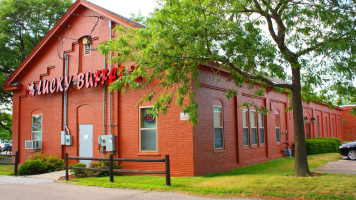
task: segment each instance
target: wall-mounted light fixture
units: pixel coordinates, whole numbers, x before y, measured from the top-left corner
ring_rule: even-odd
[[[82,41],[83,43],[83,45],[87,45],[88,43],[88,37],[84,37]]]
[[[308,117],[304,117],[305,122],[308,123],[309,121]]]
[[[311,119],[314,124],[316,121],[316,120],[313,116]]]

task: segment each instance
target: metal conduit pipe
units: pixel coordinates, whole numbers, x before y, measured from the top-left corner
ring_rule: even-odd
[[[66,130],[68,135],[69,134],[69,130],[67,126],[67,104],[68,98],[67,91],[65,91],[64,94],[64,107],[63,116],[64,114],[63,119],[63,126],[65,132]],[[68,55],[69,54],[65,53],[65,77],[68,76],[68,65],[69,67],[68,59]]]
[[[103,91],[103,134],[106,135],[106,89],[104,84]],[[104,55],[104,69],[106,69],[106,55]]]
[[[109,134],[112,135],[112,125],[111,112],[112,114],[111,105],[111,92],[109,92]],[[112,40],[112,22],[110,19],[109,23],[110,35],[110,40]],[[112,58],[112,54],[110,51],[110,58],[109,69],[110,67],[109,71],[113,70],[112,69],[112,64],[111,60]]]
[[[103,91],[103,135],[106,135],[106,88],[104,84]],[[104,55],[104,69],[106,69],[106,55]],[[104,146],[103,148],[102,146],[102,154],[104,158],[105,155]]]

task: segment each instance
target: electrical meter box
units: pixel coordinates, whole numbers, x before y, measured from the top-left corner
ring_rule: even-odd
[[[67,131],[61,131],[61,145],[72,145],[72,137],[71,135],[67,135],[66,132]]]
[[[100,135],[98,138],[98,145],[103,147],[107,147],[104,149],[107,151],[114,151],[115,149],[115,136],[113,135]]]

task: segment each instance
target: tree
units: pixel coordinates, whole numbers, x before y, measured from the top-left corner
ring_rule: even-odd
[[[0,83],[2,86],[9,76],[21,63],[47,33],[62,16],[65,12],[72,4],[71,0],[25,0],[21,1],[15,0],[0,0],[0,78]],[[4,91],[2,87],[0,89],[0,103],[11,103],[11,93]]]
[[[6,80],[15,69],[24,61],[27,56],[62,16],[65,12],[72,4],[71,0],[25,0],[21,1],[15,0],[0,0],[0,85],[3,85]],[[2,110],[0,112],[0,139],[11,140],[11,126],[12,116]],[[12,102],[12,93],[4,91],[3,87],[0,87],[0,106],[5,107],[10,107]]]
[[[214,66],[218,69],[229,70],[231,80],[237,87],[241,87],[243,82],[257,83],[263,86],[290,92],[294,118],[295,148],[295,176],[312,176],[309,169],[307,160],[303,119],[302,96],[306,101],[325,100],[336,93],[330,93],[331,89],[339,93],[354,90],[353,82],[356,72],[355,64],[356,36],[355,0],[281,0],[277,1],[263,0],[167,0],[160,3],[160,9],[156,10],[146,21],[146,29],[128,29],[121,27],[117,28],[119,37],[100,46],[102,53],[116,52],[120,55],[112,60],[121,63],[129,60],[136,61],[139,68],[133,72],[131,76],[124,77],[110,86],[111,89],[125,91],[129,85],[133,89],[142,87],[155,81],[168,91],[159,95],[155,90],[144,96],[142,100],[155,101],[154,110],[155,114],[159,112],[165,113],[175,97],[177,105],[184,107],[184,112],[189,112],[191,121],[196,122],[197,117],[196,113],[198,106],[194,101],[194,87],[199,87],[198,75],[199,71],[198,65]],[[144,76],[144,83],[139,84],[134,81],[137,76]],[[275,77],[286,81],[286,83],[279,83],[272,81],[270,77]],[[236,94],[236,90],[231,90],[226,95]],[[259,89],[256,94],[262,93]]]
[[[11,140],[12,136],[11,134],[12,132],[12,115],[8,113],[4,112],[1,112],[0,115],[0,140],[7,141],[7,140]]]

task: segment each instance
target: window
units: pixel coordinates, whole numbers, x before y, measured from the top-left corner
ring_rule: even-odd
[[[157,151],[157,120],[153,115],[148,113],[150,107],[146,107],[144,108],[140,108],[140,151]]]
[[[251,143],[252,145],[256,145],[257,143],[257,119],[256,121],[257,117],[256,112],[255,110],[250,110],[250,119],[251,135]]]
[[[280,130],[280,116],[278,110],[275,114],[275,122],[276,138],[276,142],[280,142],[281,141]]]
[[[319,115],[317,118],[317,137],[320,137],[320,128]]]
[[[217,149],[221,149],[224,147],[223,138],[223,110],[221,106],[213,106],[214,125],[214,148]]]
[[[242,110],[243,127],[243,140],[244,146],[248,146],[249,144],[249,128],[247,120],[248,120],[248,111],[244,109],[245,110]]]
[[[254,109],[250,109],[244,108],[242,111],[243,131],[243,140],[244,146],[254,145],[265,144],[265,131],[264,127],[265,121],[265,117],[263,113],[258,112]]]
[[[325,116],[325,137],[328,137],[328,130],[327,119]]]
[[[334,119],[332,119],[332,125],[331,123],[332,128],[331,126],[332,130],[332,136],[335,137],[334,126]]]
[[[264,121],[265,117],[264,119],[264,114],[262,113],[258,113],[258,120],[260,135],[260,144],[264,144],[265,143],[265,139],[264,126],[265,121],[264,123]]]
[[[42,115],[32,115],[32,140],[42,140]]]

